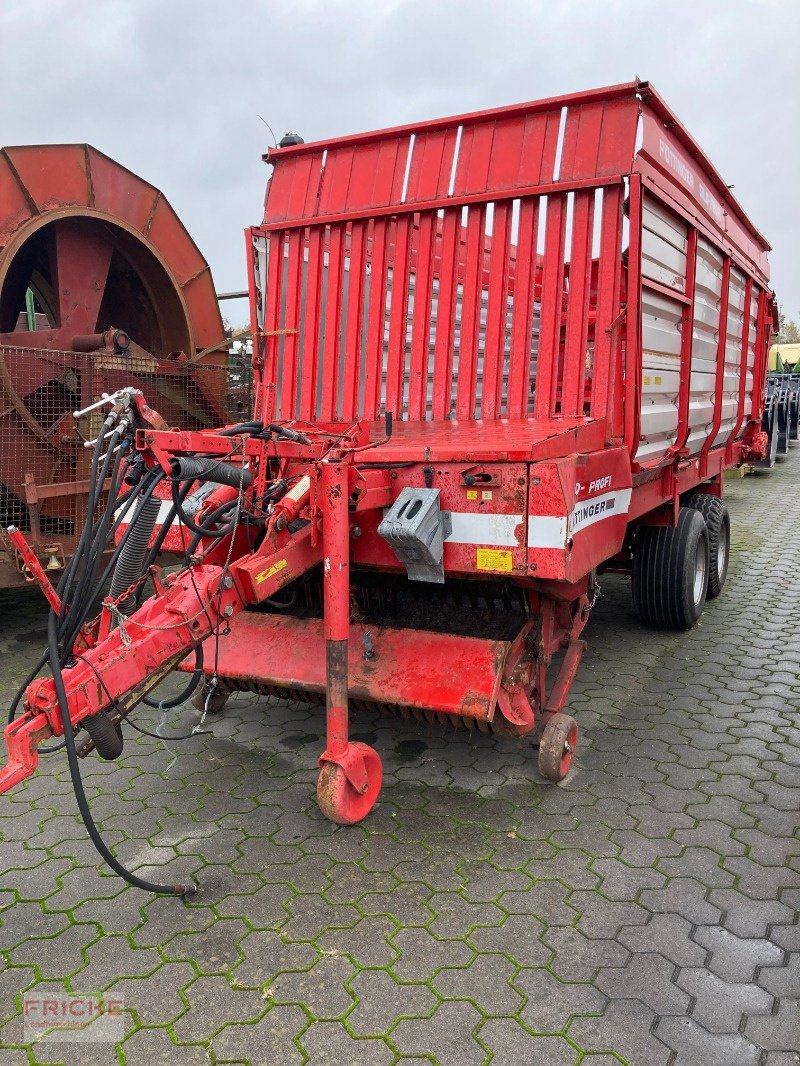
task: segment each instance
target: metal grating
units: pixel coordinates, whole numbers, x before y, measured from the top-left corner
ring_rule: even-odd
[[[101,395],[131,384],[142,390],[148,401],[170,424],[189,429],[220,425],[249,418],[253,409],[253,380],[249,357],[243,353],[220,353],[220,365],[204,364],[187,367],[136,355],[119,356],[109,352],[79,353],[0,345],[0,526],[14,525],[42,540],[70,538],[80,532],[86,520],[84,483],[90,472],[91,453],[82,443],[95,437],[104,415],[96,411],[76,421],[71,412],[91,403]]]

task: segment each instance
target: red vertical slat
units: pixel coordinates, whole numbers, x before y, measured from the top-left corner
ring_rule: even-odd
[[[730,289],[731,257],[723,253],[723,268],[720,301],[718,342],[716,357],[716,370],[714,400],[714,414],[710,431],[701,449],[700,467],[701,477],[706,475],[708,454],[717,437],[722,421],[722,406],[724,391],[724,384]]]
[[[683,306],[681,320],[681,342],[679,382],[690,382],[691,371],[694,318],[694,302],[698,233],[696,227],[689,227],[687,244],[685,296],[689,302]],[[678,400],[678,425],[675,438],[675,447],[680,448],[685,446],[689,431],[690,387],[681,387]]]
[[[345,340],[343,356],[344,362],[344,375],[341,418],[346,421],[352,421],[355,417],[358,399],[359,373],[361,354],[361,342],[366,246],[366,222],[354,222],[352,228],[350,246],[350,264],[349,269]]]
[[[405,214],[397,218],[394,252],[392,263],[392,280],[387,377],[386,398],[386,410],[393,413],[398,420],[402,419],[403,386],[406,346],[406,332],[408,312],[408,291],[410,228],[413,223],[413,216]]]
[[[487,186],[494,131],[495,120],[488,120],[463,128],[454,183],[454,195],[485,192]]]
[[[547,183],[553,180],[561,111],[558,109],[551,112],[527,116],[525,124],[524,141],[521,154],[518,181],[521,186],[534,185],[541,183]]]
[[[277,333],[280,327],[281,293],[281,283],[284,233],[280,231],[272,231],[269,237],[266,292],[267,296],[264,331],[265,337],[264,393],[262,400],[265,422],[275,418],[275,387],[277,376],[277,361],[280,339]]]
[[[489,275],[486,330],[483,369],[483,382],[481,412],[481,419],[488,420],[498,417],[501,405],[506,326],[512,203],[508,201],[495,203],[493,225],[491,257]]]
[[[328,150],[320,188],[318,213],[322,215],[333,214],[346,210],[355,149],[351,147],[342,147]]]
[[[621,437],[623,433],[621,399],[622,387],[621,368],[618,364],[621,347],[622,326],[618,319],[621,296],[622,189],[619,185],[605,188],[603,193],[598,272],[598,285],[591,409],[592,418],[609,417],[609,436]]]
[[[316,206],[322,163],[321,154],[279,159],[275,163],[273,173],[268,185],[265,200],[264,223],[268,223],[306,216],[313,213]]]
[[[752,327],[751,318],[751,306],[753,282],[751,277],[747,277],[745,284],[742,345],[740,360],[740,372],[739,393],[737,411],[737,420],[729,439],[731,441],[735,440],[741,428],[744,418],[745,411],[747,367],[749,340]]]
[[[625,336],[625,384],[624,403],[625,443],[633,460],[640,444],[641,408],[641,268],[640,255],[642,235],[642,206],[641,175],[633,174],[630,179],[629,194],[629,234]],[[682,387],[690,388],[687,380]]]
[[[569,292],[564,359],[564,374],[561,413],[565,417],[583,416],[583,403],[588,332],[588,316],[592,259],[591,255],[594,211],[594,190],[586,190],[575,193],[569,276]]]
[[[328,259],[325,317],[325,331],[321,363],[322,385],[322,400],[319,416],[322,421],[332,421],[335,416],[339,376],[341,314],[344,265],[344,225],[331,226]]]
[[[528,394],[534,313],[535,249],[535,236],[538,224],[538,199],[529,198],[520,202],[519,229],[516,252],[516,262],[514,284],[514,296],[508,392],[508,415],[509,419],[526,417],[528,409]]]
[[[599,148],[603,111],[602,102],[569,107],[567,115],[559,175],[560,179],[564,181],[594,176]]]
[[[547,209],[545,247],[542,286],[542,296],[535,404],[535,416],[537,420],[547,420],[553,417],[555,395],[559,385],[558,374],[560,338],[564,281],[564,262],[566,215],[566,195],[548,196]]]
[[[447,195],[457,133],[457,128],[451,128],[418,136],[415,140],[406,193],[406,203],[438,198]]]
[[[288,240],[288,262],[287,266],[285,328],[283,364],[280,386],[280,417],[286,419],[291,418],[294,413],[297,378],[297,363],[299,348],[299,324],[303,261],[304,237],[304,230],[291,230]]]
[[[430,338],[432,271],[434,251],[434,215],[428,212],[420,216],[415,282],[410,371],[408,419],[413,420],[424,420],[427,402],[428,363]]]
[[[371,245],[366,348],[365,356],[366,368],[363,417],[370,419],[376,418],[379,411],[382,373],[387,277],[387,230],[389,223],[388,219],[379,218],[374,221]]]
[[[433,420],[447,419],[450,415],[452,391],[454,334],[455,328],[455,306],[457,290],[458,254],[460,223],[460,208],[455,208],[445,212],[442,224],[441,250],[439,268],[439,285],[437,301],[437,317],[434,356],[434,374],[432,416]]]
[[[303,318],[303,354],[302,359],[303,371],[301,389],[299,417],[307,421],[312,420],[315,414],[316,400],[320,358],[319,340],[323,269],[323,243],[324,229],[314,226],[309,231],[306,296]]]
[[[470,420],[474,418],[476,395],[479,327],[482,286],[486,204],[470,205],[467,224],[466,259],[462,300],[456,414],[457,420]]]
[[[757,290],[757,323],[754,350],[753,384],[751,397],[753,402],[746,406],[749,418],[760,419],[763,411],[765,391],[765,376],[768,353],[767,337],[769,332],[767,321],[767,295],[765,290],[754,285]]]

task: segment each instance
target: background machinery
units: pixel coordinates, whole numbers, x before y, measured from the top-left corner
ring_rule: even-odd
[[[0,526],[14,525],[25,531],[31,549],[50,571],[62,570],[71,555],[85,521],[91,455],[82,445],[94,436],[104,416],[95,409],[75,421],[72,412],[125,384],[141,387],[169,423],[197,427],[221,424],[226,419],[227,351],[206,350],[225,336],[209,267],[161,192],[89,145],[35,145],[0,149]],[[32,576],[16,548],[0,539],[0,588],[25,582]]]

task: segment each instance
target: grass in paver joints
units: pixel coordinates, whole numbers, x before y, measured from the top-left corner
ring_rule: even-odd
[[[795,458],[769,476],[731,484],[734,545],[730,585],[690,635],[647,632],[632,618],[625,581],[608,579],[587,633],[590,646],[572,696],[583,737],[573,775],[559,789],[540,783],[527,745],[426,731],[387,719],[368,722],[387,769],[383,802],[364,826],[337,831],[320,819],[312,800],[322,721],[318,710],[259,705],[249,697],[237,700],[212,727],[216,735],[183,746],[177,764],[157,743],[140,738],[129,744],[119,768],[86,763],[95,812],[126,859],[198,873],[203,887],[194,902],[147,900],[102,878],[75,815],[67,780],[56,761],[0,805],[2,888],[0,1043],[10,1062],[60,1062],[45,1049],[21,1046],[17,1023],[24,986],[82,992],[90,978],[110,991],[125,978],[128,1016],[126,1040],[99,1062],[156,1062],[179,1046],[186,1062],[357,1063],[429,1062],[433,1064],[544,1061],[571,1064],[669,1062],[674,1053],[702,1062],[713,1052],[735,1062],[769,1050],[792,1053],[785,1012],[772,990],[786,987],[785,952],[797,944],[794,911],[800,899],[796,829],[797,731],[791,701],[800,697],[797,603],[787,599],[782,577],[793,562],[792,532],[800,516],[800,477]],[[20,638],[42,626],[39,607],[13,614],[16,630],[0,634],[0,693],[6,697],[38,647]],[[700,996],[690,996],[698,971],[727,992],[724,1033]],[[649,981],[630,979],[653,962]]]

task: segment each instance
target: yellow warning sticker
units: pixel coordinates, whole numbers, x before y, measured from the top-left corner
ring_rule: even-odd
[[[493,571],[510,572],[513,566],[512,553],[510,550],[477,548],[476,566],[478,570],[487,571]]]
[[[478,496],[477,490],[473,489],[468,489],[466,493],[466,498],[473,501],[477,500]]]
[[[286,568],[288,564],[285,558],[276,562],[271,566],[257,575],[254,582],[258,585],[262,583]]]

